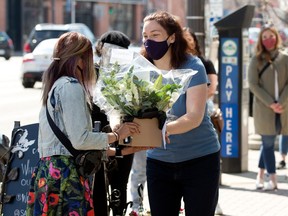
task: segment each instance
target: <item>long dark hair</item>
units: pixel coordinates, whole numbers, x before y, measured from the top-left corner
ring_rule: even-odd
[[[42,95],[43,105],[46,105],[48,97],[48,94],[56,80],[63,76],[67,76],[76,78],[85,90],[87,102],[90,103],[90,99],[92,94],[93,87],[96,81],[96,76],[94,68],[93,60],[93,56],[92,45],[88,38],[81,34],[76,32],[69,32],[62,35],[58,40],[54,48],[53,55],[53,61],[50,65],[48,69],[44,73],[42,78],[43,84],[43,91]],[[81,74],[81,77],[78,77],[77,73],[77,64],[80,57],[83,62],[83,66]]]
[[[184,27],[183,29],[184,33],[184,36],[188,43],[188,49],[191,54],[198,56],[202,56],[202,52],[201,51],[199,42],[195,33],[188,27]],[[192,37],[194,45],[194,46],[193,48],[192,43],[190,39]]]
[[[176,18],[172,15],[167,12],[163,11],[157,11],[145,17],[143,21],[144,23],[148,21],[155,21],[161,25],[166,31],[168,35],[176,34],[175,35],[175,42],[171,44],[171,66],[174,68],[179,68],[187,59],[187,52],[186,52],[188,47],[187,42],[183,36],[183,34],[181,26],[179,22],[177,22]],[[152,61],[148,56],[148,55],[146,51],[142,46],[141,53],[142,55],[151,61]]]

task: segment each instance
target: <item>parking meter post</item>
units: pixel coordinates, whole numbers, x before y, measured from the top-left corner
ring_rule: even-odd
[[[247,74],[249,62],[249,48],[248,29],[250,26],[254,13],[255,5],[246,5],[233,13],[223,18],[214,24],[218,31],[220,44],[218,49],[219,63],[219,104],[223,113],[224,127],[220,137],[221,145],[222,172],[227,173],[237,173],[249,170],[248,169],[248,107],[249,95],[248,76]]]

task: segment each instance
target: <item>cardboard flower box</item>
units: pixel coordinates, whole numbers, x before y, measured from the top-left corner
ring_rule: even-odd
[[[158,119],[156,118],[148,119],[144,119],[134,118],[133,122],[139,123],[140,127],[140,134],[136,134],[131,137],[131,142],[127,144],[124,144],[123,141],[119,142],[120,145],[132,146],[137,147],[160,147],[162,144],[162,132],[158,127]]]

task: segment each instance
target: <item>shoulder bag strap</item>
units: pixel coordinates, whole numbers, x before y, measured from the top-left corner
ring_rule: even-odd
[[[56,136],[60,141],[75,158],[78,154],[78,150],[74,149],[71,142],[67,137],[56,125],[52,119],[50,115],[48,110],[48,106],[46,104],[46,113],[48,121],[49,124],[52,130]]]
[[[268,61],[261,70],[258,75],[259,78],[259,80],[265,71],[270,65],[277,57],[279,53],[278,51],[275,56],[270,60],[272,61]]]

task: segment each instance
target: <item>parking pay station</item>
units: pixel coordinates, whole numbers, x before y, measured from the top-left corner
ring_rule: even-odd
[[[222,172],[231,173],[237,173],[249,170],[248,169],[248,106],[249,98],[248,77],[249,53],[249,48],[248,29],[250,26],[254,13],[255,6],[250,5],[246,5],[233,13],[225,17],[214,24],[218,31],[219,35],[219,42],[220,42],[218,51],[219,63],[219,105],[223,113],[224,127],[220,138],[221,146]]]

